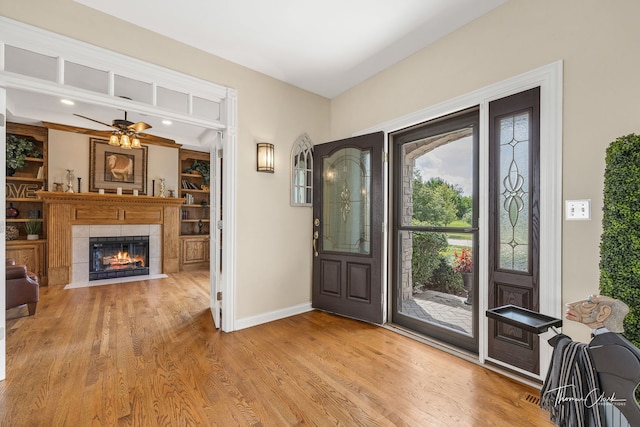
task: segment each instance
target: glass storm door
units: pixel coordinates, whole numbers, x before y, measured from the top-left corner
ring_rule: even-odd
[[[314,146],[314,163],[313,276],[312,307],[377,324],[383,323],[382,290],[382,220],[383,216],[382,161],[384,133],[370,134]]]
[[[478,132],[479,114],[476,108],[416,126],[392,135],[394,164],[393,217],[394,284],[392,288],[392,314],[394,323],[476,353],[478,349],[478,295],[477,291],[478,275],[477,263],[478,257]]]

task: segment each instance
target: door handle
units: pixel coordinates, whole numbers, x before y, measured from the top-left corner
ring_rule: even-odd
[[[318,231],[314,231],[313,238],[313,242],[314,256],[316,257],[318,256],[317,245],[317,241],[319,237],[319,235]]]

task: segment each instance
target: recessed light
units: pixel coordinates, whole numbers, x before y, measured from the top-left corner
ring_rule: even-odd
[[[166,125],[170,125],[173,123],[169,120],[165,119],[166,120],[162,120],[162,124]]]
[[[66,105],[75,105],[75,103],[71,100],[65,99],[61,99],[60,102]]]

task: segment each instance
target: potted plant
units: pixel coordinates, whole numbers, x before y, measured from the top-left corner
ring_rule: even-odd
[[[461,273],[464,288],[467,292],[467,297],[466,304],[472,304],[473,273],[473,258],[471,249],[467,248],[463,248],[460,252],[456,251],[454,253],[454,271]]]
[[[25,230],[27,234],[27,240],[37,240],[39,239],[39,235],[41,228],[41,222],[36,219],[28,219],[26,223],[25,224]]]
[[[9,133],[6,138],[6,173],[8,176],[12,176],[16,170],[23,169],[26,165],[25,158],[34,154],[35,146],[34,141],[29,139],[17,136]]]

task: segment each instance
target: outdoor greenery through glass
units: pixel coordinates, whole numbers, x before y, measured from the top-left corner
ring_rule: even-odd
[[[410,262],[410,276],[403,280],[410,280],[414,295],[428,291],[435,291],[465,297],[471,290],[464,287],[463,274],[471,279],[473,271],[473,261],[474,233],[470,231],[473,226],[473,141],[470,127],[403,145],[404,161],[402,222],[408,230],[402,231],[401,237],[403,253],[412,255],[403,257],[404,264]]]

